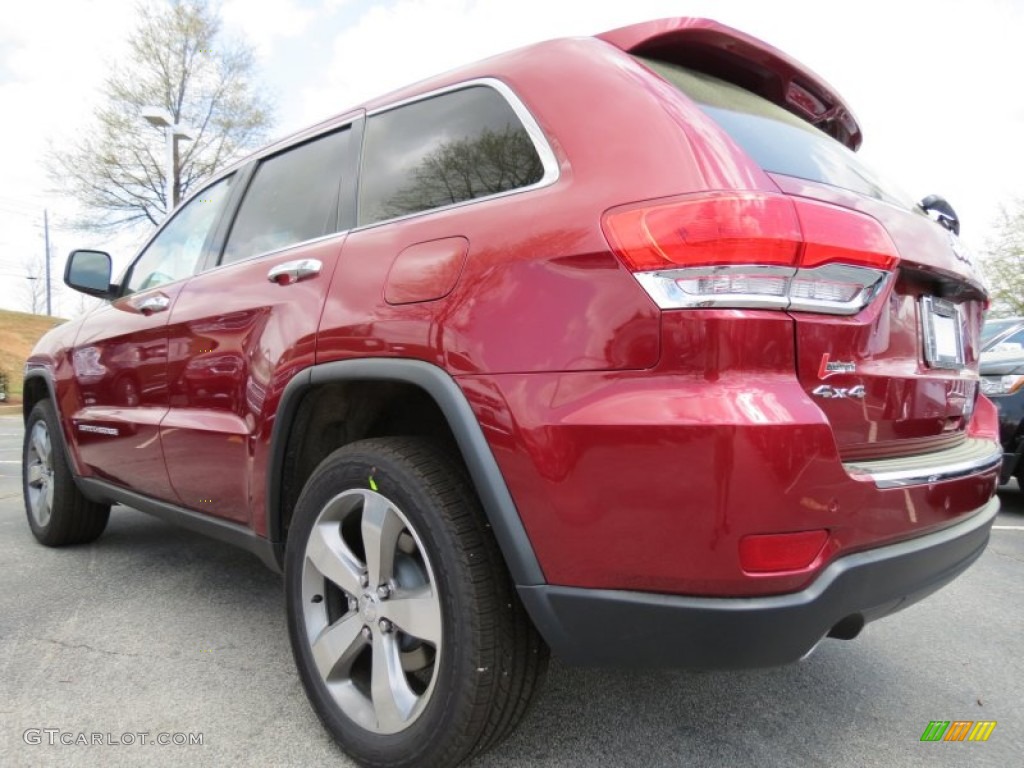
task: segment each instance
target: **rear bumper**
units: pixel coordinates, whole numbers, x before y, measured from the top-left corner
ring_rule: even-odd
[[[966,520],[931,534],[835,559],[805,590],[789,594],[749,598],[702,598],[623,591],[551,586],[519,587],[519,592],[532,618],[552,649],[568,663],[592,665],[728,668],[772,666],[799,660],[830,632],[837,636],[854,636],[862,624],[898,611],[942,587],[964,571],[984,551],[999,503],[995,497]]]

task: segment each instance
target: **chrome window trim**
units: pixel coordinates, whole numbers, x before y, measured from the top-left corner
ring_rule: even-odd
[[[496,78],[484,77],[460,82],[379,107],[359,115],[367,120],[375,115],[448,93],[478,86],[489,87],[498,92],[510,106],[529,136],[539,156],[544,171],[541,179],[530,185],[422,211],[333,232],[319,237],[286,245],[274,250],[258,253],[226,263],[219,263],[197,274],[208,274],[224,268],[280,254],[295,248],[312,245],[333,238],[395,222],[535,190],[552,185],[560,179],[560,168],[556,157],[539,124],[516,93],[504,82]],[[283,146],[275,146],[273,152],[262,151],[247,160],[258,167],[263,161],[334,131],[350,127],[353,119],[332,124],[315,133],[303,133]],[[200,192],[243,167],[244,163],[222,172],[209,183],[201,188]],[[198,191],[181,203],[179,208],[192,199]],[[153,236],[153,239],[163,229],[163,224]],[[362,175],[362,162],[360,157],[360,179]],[[244,194],[238,207],[244,204]]]
[[[511,108],[526,131],[539,157],[543,170],[541,179],[530,185],[399,216],[355,226],[351,231],[356,232],[407,219],[459,208],[490,200],[498,199],[539,189],[553,185],[560,179],[560,168],[554,152],[535,118],[515,92],[506,83],[496,78],[484,77],[464,81],[401,100],[366,112],[366,131],[370,130],[370,119],[376,115],[449,93],[475,87],[488,87],[497,92]],[[359,180],[361,184],[364,172],[362,156],[360,161]]]
[[[495,78],[478,78],[448,86],[377,108],[364,114],[367,120],[372,116],[444,94],[477,86],[490,87],[505,99],[522,124],[538,153],[544,172],[540,180],[531,185],[422,211],[337,231],[320,237],[287,245],[277,249],[256,254],[227,263],[219,263],[201,274],[208,274],[226,267],[280,254],[295,248],[312,245],[329,239],[403,220],[458,208],[489,200],[497,199],[550,186],[560,179],[560,169],[556,157],[538,123],[513,90],[503,82]],[[302,140],[278,149],[273,155],[259,156],[254,159],[257,165],[267,158],[288,150],[296,144],[314,139],[345,126],[338,123],[312,136],[303,136]],[[360,180],[363,171],[360,158]],[[243,197],[238,206],[245,204]]]

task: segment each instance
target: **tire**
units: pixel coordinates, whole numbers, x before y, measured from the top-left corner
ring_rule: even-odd
[[[316,713],[342,749],[364,766],[379,768],[446,768],[494,745],[515,728],[542,682],[549,652],[523,610],[462,463],[420,438],[372,438],[351,444],[330,454],[313,473],[298,500],[288,538],[285,567],[288,623],[293,652],[302,682]]]
[[[110,506],[89,501],[77,488],[65,452],[58,419],[50,401],[45,399],[35,405],[26,423],[22,461],[23,491],[28,521],[33,534],[40,543],[52,547],[57,547],[92,542],[101,535],[108,523]]]

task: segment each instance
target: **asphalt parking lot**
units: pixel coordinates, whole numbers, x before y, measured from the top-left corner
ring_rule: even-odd
[[[21,419],[2,416],[0,430],[0,766],[351,765],[323,732],[303,693],[293,667],[284,620],[282,582],[252,556],[124,508],[116,508],[105,536],[91,546],[52,551],[36,544],[25,522],[20,485]],[[1024,497],[1015,484],[1002,493],[1004,507],[988,550],[971,570],[939,594],[888,620],[873,624],[854,642],[826,641],[809,660],[787,668],[731,673],[633,672],[576,669],[554,662],[545,688],[523,726],[508,742],[473,764],[475,768],[506,766],[1024,766]],[[998,723],[987,743],[922,743],[919,739],[930,720],[994,720]],[[133,735],[134,744],[59,744],[96,733],[106,742]],[[171,742],[201,733],[202,744],[152,744],[163,733]]]

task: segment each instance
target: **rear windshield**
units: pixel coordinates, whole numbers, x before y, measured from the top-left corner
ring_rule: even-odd
[[[766,171],[824,183],[890,202],[905,208],[915,208],[913,201],[900,190],[866,165],[857,155],[842,144],[782,107],[736,85],[709,75],[671,64],[638,57],[641,62],[684,93],[721,126],[732,139]]]

